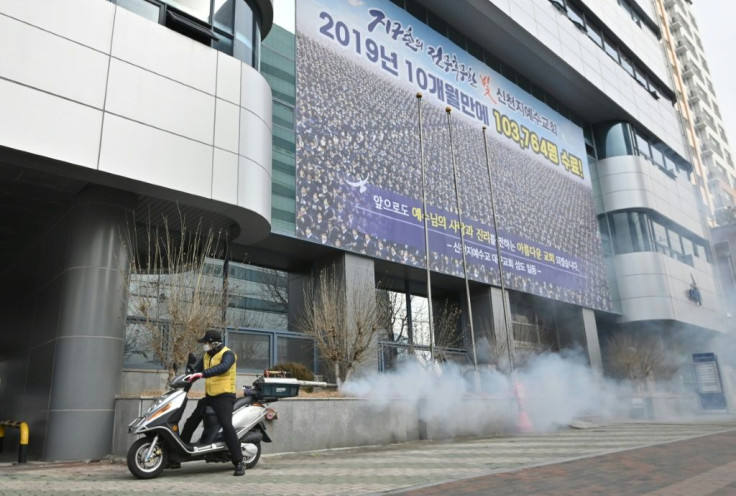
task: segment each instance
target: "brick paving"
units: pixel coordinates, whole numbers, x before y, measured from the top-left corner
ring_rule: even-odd
[[[22,466],[0,463],[0,495],[124,495],[141,492],[161,494],[237,494],[283,496],[378,494],[390,492],[405,494],[564,495],[607,495],[648,494],[659,496],[736,495],[736,421],[723,420],[685,424],[643,423],[612,424],[586,429],[565,429],[554,433],[441,442],[419,442],[383,447],[263,456],[258,466],[242,477],[232,477],[230,465],[197,463],[184,464],[180,470],[167,470],[157,479],[145,482],[134,479],[123,464],[106,462],[49,464],[37,462]]]
[[[675,496],[736,495],[736,431],[729,431],[692,439],[550,465],[528,468],[523,470],[489,475],[412,490],[391,493],[408,496],[459,495],[492,495],[496,496],[543,495],[547,496],[608,495]]]

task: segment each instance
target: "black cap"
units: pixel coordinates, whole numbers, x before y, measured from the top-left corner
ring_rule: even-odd
[[[197,340],[198,343],[203,343],[222,342],[221,332],[214,330],[208,330],[203,337]]]

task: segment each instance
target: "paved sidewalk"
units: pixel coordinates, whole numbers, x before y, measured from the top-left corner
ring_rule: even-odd
[[[568,462],[526,469],[509,473],[490,475],[406,491],[390,493],[408,496],[459,495],[485,495],[504,496],[535,495],[556,496],[631,495],[654,496],[736,496],[736,430],[698,438]]]
[[[242,477],[232,477],[230,465],[198,463],[184,464],[180,470],[167,470],[158,479],[143,481],[134,479],[123,464],[109,462],[52,464],[33,463],[23,466],[0,464],[0,495],[126,495],[143,491],[163,495],[239,494],[279,496],[378,494],[393,491],[415,490],[409,494],[577,495],[611,495],[644,494],[677,484],[684,493],[652,493],[661,496],[680,494],[690,496],[709,493],[692,491],[692,487],[712,487],[725,492],[712,492],[717,495],[731,494],[736,457],[736,423],[732,419],[719,421],[684,424],[644,423],[612,424],[588,429],[566,429],[555,433],[442,442],[419,442],[384,447],[264,456],[258,466]]]

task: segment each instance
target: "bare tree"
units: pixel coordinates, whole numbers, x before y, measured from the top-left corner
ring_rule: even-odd
[[[669,355],[664,348],[661,341],[655,336],[647,334],[624,331],[615,334],[607,339],[606,344],[605,362],[609,373],[615,377],[631,381],[641,389],[645,387],[646,381],[653,378],[667,379],[671,377],[675,369]]]
[[[408,337],[408,317],[406,299],[406,294],[388,290],[379,290],[376,299],[380,315],[382,326],[385,331],[384,338],[386,341],[396,343],[404,343]]]
[[[340,384],[348,380],[357,367],[371,357],[374,353],[377,335],[381,330],[385,321],[376,302],[378,289],[359,284],[348,290],[333,266],[320,271],[314,285],[307,285],[304,294],[304,307],[296,325],[304,334],[313,338],[322,358],[332,366],[335,381]]]
[[[143,327],[150,335],[154,356],[167,367],[169,380],[174,376],[177,366],[185,363],[188,353],[197,348],[196,340],[208,328],[224,329],[226,325],[227,296],[222,277],[214,273],[217,266],[214,259],[222,256],[227,235],[209,228],[205,230],[201,220],[191,227],[182,215],[180,219],[181,230],[177,232],[171,229],[167,217],[162,218],[161,226],[153,226],[150,222],[144,227],[128,226],[125,243],[129,253],[130,263],[127,274],[128,302],[128,313],[138,319]]]
[[[282,313],[286,313],[288,309],[288,284],[286,283],[284,274],[274,269],[260,268],[262,283],[264,287],[264,295],[268,300],[273,310]]]
[[[461,310],[458,305],[449,301],[445,301],[444,306],[435,311],[434,320],[434,355],[433,360],[441,362],[447,362],[449,355],[447,350],[451,349],[463,348],[464,340],[459,328],[459,321],[461,314]]]
[[[486,364],[490,364],[500,372],[508,375],[512,370],[525,368],[534,358],[546,350],[540,348],[525,346],[526,342],[521,342],[514,340],[513,336],[506,336],[506,330],[502,329],[500,337],[496,335],[491,325],[485,322],[479,326],[480,330],[476,342],[477,357]],[[508,339],[511,339],[511,353],[509,353],[509,344]]]

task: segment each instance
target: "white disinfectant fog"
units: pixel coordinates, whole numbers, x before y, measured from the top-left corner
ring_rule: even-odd
[[[341,389],[346,395],[368,399],[373,409],[388,409],[399,403],[410,409],[415,409],[420,421],[428,422],[448,435],[469,435],[494,431],[518,429],[520,420],[529,422],[521,430],[546,431],[569,425],[581,419],[599,419],[628,414],[633,393],[630,389],[599,376],[579,353],[545,354],[534,357],[520,370],[508,375],[491,368],[480,368],[475,372],[470,368],[448,363],[430,366],[416,362],[407,362],[394,371],[370,374],[355,378],[344,384]]]

